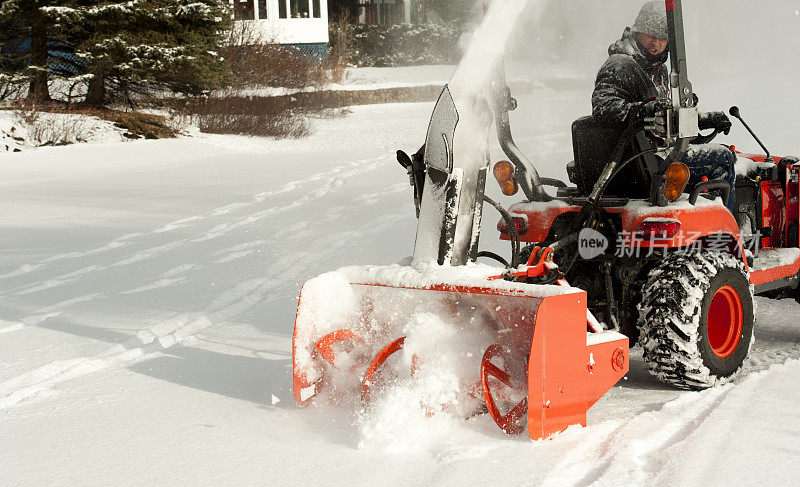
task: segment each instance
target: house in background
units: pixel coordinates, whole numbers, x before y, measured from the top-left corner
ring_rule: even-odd
[[[487,5],[492,0],[483,0],[479,2],[475,0],[330,0],[340,11],[343,6],[349,6],[349,10],[359,24],[384,25],[390,25],[407,23],[416,24],[436,23],[457,20],[465,21],[471,14],[473,10],[483,5]]]
[[[327,0],[232,0],[236,27],[255,35],[260,39],[296,49],[311,57],[323,60],[327,57],[327,48],[329,40],[328,25],[328,9]]]
[[[358,15],[357,19],[359,24],[388,25],[407,23],[412,23],[412,14],[417,14],[422,2],[415,2],[412,0],[358,0]]]

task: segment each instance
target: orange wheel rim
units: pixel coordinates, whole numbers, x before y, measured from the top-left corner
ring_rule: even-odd
[[[718,357],[723,358],[732,355],[737,348],[741,339],[744,324],[742,302],[738,292],[731,286],[727,285],[720,288],[713,297],[708,313],[707,322],[707,331],[709,344],[713,351]]]

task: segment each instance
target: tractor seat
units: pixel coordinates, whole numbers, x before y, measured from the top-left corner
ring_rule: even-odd
[[[578,191],[584,195],[589,195],[605,167],[611,160],[613,152],[624,129],[623,125],[601,122],[590,115],[578,119],[572,125],[572,134],[574,158],[574,166],[568,169],[570,180],[577,185]],[[607,196],[634,198],[648,198],[650,194],[651,173],[658,169],[659,161],[653,154],[649,152],[629,164],[610,182],[606,191]],[[653,147],[645,133],[641,130],[624,150],[622,162],[639,152]]]

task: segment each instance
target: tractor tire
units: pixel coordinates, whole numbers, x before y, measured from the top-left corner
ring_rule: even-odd
[[[670,254],[650,272],[642,291],[642,300],[638,306],[640,335],[639,342],[643,349],[643,356],[651,374],[677,388],[696,390],[712,387],[723,379],[732,376],[741,368],[753,342],[755,304],[753,290],[742,261],[729,254],[711,251]]]

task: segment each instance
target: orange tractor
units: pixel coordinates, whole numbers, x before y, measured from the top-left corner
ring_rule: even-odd
[[[513,141],[508,113],[517,106],[498,68],[490,107],[501,147],[510,160],[495,164],[492,172],[506,196],[522,191],[526,200],[506,209],[484,194],[488,162],[487,153],[472,150],[475,124],[463,115],[476,105],[448,83],[434,108],[424,147],[411,157],[398,150],[398,160],[409,173],[419,220],[413,258],[409,265],[346,268],[309,280],[301,290],[293,337],[294,396],[299,406],[358,394],[367,405],[380,388],[397,381],[427,381],[448,376],[429,372],[445,368],[459,379],[449,386],[452,394],[426,394],[419,401],[426,414],[487,412],[508,434],[527,430],[532,439],[544,438],[575,424],[586,424],[586,411],[629,371],[629,348],[638,340],[651,373],[670,384],[691,389],[707,388],[739,371],[753,342],[754,294],[797,288],[800,269],[798,242],[800,163],[797,159],[739,154],[754,161],[748,173],[737,178],[735,216],[715,196],[731,191],[727,182],[712,180],[687,188],[688,170],[680,161],[692,142],[714,138],[699,134],[697,103],[687,76],[680,0],[665,0],[670,36],[673,94],[662,115],[668,122],[665,144],[654,148],[641,125],[630,125],[609,144],[606,128],[587,117],[572,124],[575,160],[568,173],[577,187],[540,176]],[[511,242],[511,259],[477,249],[484,201],[501,212],[500,237]],[[647,190],[640,195],[611,194],[620,174],[633,174]],[[504,267],[476,263],[479,258],[492,258]],[[542,187],[556,187],[555,197]]]

